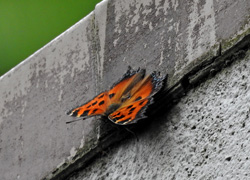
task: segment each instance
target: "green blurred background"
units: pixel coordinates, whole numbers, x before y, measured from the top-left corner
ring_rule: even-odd
[[[45,0],[41,1],[29,0],[0,0],[0,76],[29,56],[60,34],[73,25],[92,11],[94,10],[96,4],[102,0]]]

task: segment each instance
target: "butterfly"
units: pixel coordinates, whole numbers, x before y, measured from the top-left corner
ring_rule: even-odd
[[[91,100],[84,104],[67,112],[68,115],[76,117],[82,117],[84,121],[84,119],[95,116],[102,116],[106,117],[114,123],[120,125],[125,125],[135,123],[141,119],[146,118],[145,112],[149,105],[153,103],[153,97],[162,87],[164,78],[160,78],[158,73],[154,72],[151,74],[146,76],[146,70],[144,69],[133,70],[130,66],[127,71],[120,80],[111,87],[110,90],[102,92]]]

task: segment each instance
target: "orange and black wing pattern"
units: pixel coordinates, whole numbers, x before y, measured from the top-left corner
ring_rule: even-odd
[[[141,119],[146,117],[144,114],[149,104],[153,103],[153,95],[161,89],[162,85],[163,78],[159,78],[155,72],[145,77],[145,69],[138,69],[136,72],[129,67],[128,71],[124,75],[121,80],[114,84],[109,91],[102,92],[94,98],[88,102],[79,107],[73,109],[66,114],[77,117],[82,117],[83,119],[97,115],[106,116],[113,122],[117,124],[122,125],[134,123]]]
[[[104,115],[108,106],[109,106],[108,95],[108,93],[107,92],[103,92],[88,102],[81,106],[73,109],[66,113],[68,114],[68,115],[76,117],[83,117],[83,118],[87,117],[91,117],[97,115]]]
[[[134,86],[129,90],[130,97],[123,102],[119,108],[108,116],[108,118],[112,121],[117,124],[124,125],[135,123],[139,120],[147,117],[144,114],[149,104],[153,103],[153,98],[152,96],[160,90],[162,86],[162,80],[157,77],[156,73],[152,73],[152,74],[142,79],[134,84]]]

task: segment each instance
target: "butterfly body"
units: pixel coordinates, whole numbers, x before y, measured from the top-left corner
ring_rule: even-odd
[[[118,108],[122,105],[121,104],[115,103],[111,104],[110,104],[107,109],[105,113],[104,112],[104,116],[107,116],[118,109],[120,109]]]
[[[153,103],[153,95],[161,89],[164,78],[159,78],[155,72],[149,75],[145,76],[145,70],[143,69],[135,71],[129,67],[128,71],[125,74],[122,79],[113,85],[110,90],[101,93],[88,102],[84,104],[79,107],[73,109],[66,114],[77,117],[81,117],[86,118],[99,115],[107,117],[116,124],[122,125],[131,124],[137,122],[137,121],[146,117],[144,114],[149,104]]]

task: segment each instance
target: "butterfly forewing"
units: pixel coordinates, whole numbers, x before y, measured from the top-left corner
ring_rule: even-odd
[[[148,76],[142,80],[135,86],[134,87],[131,91],[131,98],[127,100],[124,104],[125,107],[128,104],[126,103],[131,103],[135,101],[137,101],[141,99],[149,98],[153,92],[154,88],[154,85],[153,84],[151,75],[149,76]]]
[[[111,103],[120,103],[121,101],[122,96],[128,93],[138,82],[142,80],[145,74],[145,71],[143,70],[141,70],[136,73],[136,72],[129,73],[130,71],[127,72],[120,82],[114,85],[108,93],[111,100]]]
[[[99,115],[104,115],[108,106],[109,106],[110,102],[108,99],[108,94],[107,92],[103,92],[94,98],[94,99],[83,105],[68,112],[67,114],[72,116],[79,117],[83,117]]]

